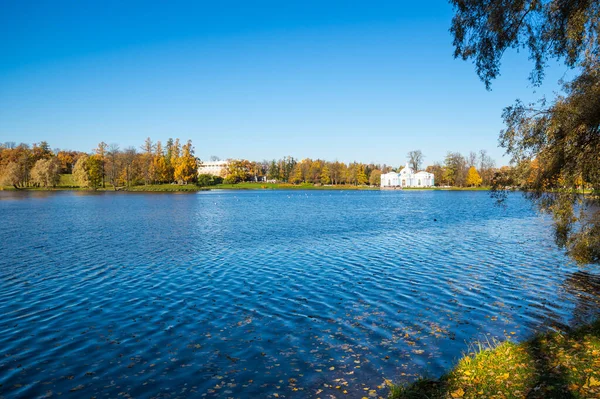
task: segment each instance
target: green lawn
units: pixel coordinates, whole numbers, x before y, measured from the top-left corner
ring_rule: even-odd
[[[147,192],[191,192],[209,189],[248,190],[308,190],[379,190],[379,186],[331,185],[317,185],[310,183],[295,184],[283,183],[265,183],[243,182],[235,184],[220,184],[212,186],[200,187],[194,184],[183,185],[165,184],[139,185],[131,187],[126,191]],[[60,178],[60,182],[56,188],[42,188],[28,187],[27,190],[85,190],[85,188],[80,188],[74,180],[71,174],[63,174]],[[489,187],[465,188],[454,187],[448,188],[406,188],[403,190],[465,190],[469,191],[474,190],[489,190]],[[110,184],[106,183],[104,188],[99,188],[98,191],[113,191],[114,189]],[[3,186],[0,190],[16,190],[11,186]]]
[[[537,336],[528,341],[518,344],[507,341],[487,350],[475,350],[461,359],[453,370],[438,380],[420,380],[410,385],[400,386],[392,386],[390,398],[395,399],[425,398],[430,399],[455,398],[546,398],[550,399],[589,398],[600,398],[600,320],[593,324],[565,333],[551,333]]]
[[[182,185],[172,184],[155,184],[151,185],[143,185],[133,186],[127,189],[127,191],[134,192],[195,192],[200,191],[206,189],[193,184]]]
[[[368,190],[379,189],[379,187],[344,185],[315,185],[311,183],[305,183],[296,185],[285,183],[269,183],[241,182],[243,183],[231,184],[222,184],[206,187],[213,189],[244,189],[248,190],[281,189],[291,189],[314,190]]]

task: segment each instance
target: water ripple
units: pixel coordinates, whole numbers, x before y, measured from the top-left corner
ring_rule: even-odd
[[[77,396],[186,397],[311,397],[333,395],[353,398],[385,393],[384,378],[409,381],[422,372],[435,377],[449,368],[473,340],[488,337],[521,339],[554,326],[584,322],[597,314],[600,287],[596,276],[577,270],[553,244],[549,221],[533,213],[530,204],[517,195],[509,197],[508,208],[496,208],[485,192],[330,192],[214,192],[185,195],[74,193],[0,193],[0,314],[0,397],[41,397],[75,392]]]

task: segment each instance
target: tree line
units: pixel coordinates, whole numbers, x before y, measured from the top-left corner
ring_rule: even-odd
[[[0,181],[2,185],[10,185],[16,188],[31,187],[55,187],[60,183],[60,174],[72,174],[74,182],[77,186],[95,189],[107,187],[107,183],[116,190],[142,184],[176,183],[181,184],[195,183],[197,179],[198,160],[194,155],[194,148],[190,139],[183,145],[179,139],[168,139],[164,147],[160,141],[153,143],[149,137],[140,148],[130,147],[121,150],[117,144],[107,144],[101,141],[91,153],[62,150],[52,150],[46,141],[30,146],[22,143],[18,145],[10,141],[0,145]]]
[[[131,186],[168,183],[187,184],[193,183],[203,186],[225,183],[235,183],[253,181],[269,181],[296,184],[339,185],[380,185],[381,174],[393,171],[400,172],[404,165],[394,166],[382,164],[304,159],[300,160],[290,156],[269,161],[229,160],[222,176],[198,175],[198,168],[203,162],[197,158],[191,140],[182,145],[179,139],[168,139],[164,145],[160,141],[154,142],[148,137],[140,148],[130,147],[122,149],[116,144],[99,143],[97,147],[89,153],[56,149],[52,150],[46,141],[31,145],[8,142],[0,144],[0,183],[18,188],[31,187],[56,187],[60,182],[60,175],[71,174],[73,185],[94,189],[110,187],[127,189]],[[419,149],[407,153],[407,161],[414,171],[425,170],[433,174],[437,186],[469,186],[490,185],[496,171],[494,160],[490,158],[485,150],[464,156],[456,152],[449,152],[444,160],[423,168],[424,155]]]

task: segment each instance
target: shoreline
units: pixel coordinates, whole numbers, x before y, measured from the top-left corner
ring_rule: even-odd
[[[389,189],[384,189],[374,186],[361,186],[339,185],[318,186],[305,184],[296,185],[284,183],[239,183],[237,184],[222,184],[211,186],[198,186],[193,184],[183,185],[163,184],[135,186],[128,189],[120,188],[116,190],[112,187],[93,189],[71,186],[58,186],[53,188],[41,187],[29,187],[17,188],[10,186],[6,186],[0,187],[0,191],[22,192],[29,191],[40,191],[44,192],[61,191],[109,192],[119,193],[124,192],[143,192],[147,193],[168,192],[194,192],[219,190],[242,191],[294,190],[347,191],[389,191],[393,192],[414,191],[489,191],[490,187],[437,187],[419,188]]]
[[[576,328],[539,334],[525,341],[516,343],[508,339],[503,342],[482,343],[478,341],[470,346],[470,351],[460,358],[454,367],[438,379],[421,378],[411,384],[401,385],[390,384],[390,399],[427,398],[431,399],[496,397],[513,398],[600,398],[600,392],[600,346],[600,319]]]

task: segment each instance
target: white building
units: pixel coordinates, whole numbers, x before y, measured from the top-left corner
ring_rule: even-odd
[[[411,169],[407,163],[403,169],[398,173],[392,172],[381,175],[381,188],[388,187],[398,188],[411,187],[430,187],[434,186],[434,175],[425,171],[421,171],[416,173]]]
[[[198,170],[198,174],[207,174],[215,176],[223,176],[228,165],[230,161],[220,161],[202,162]]]

